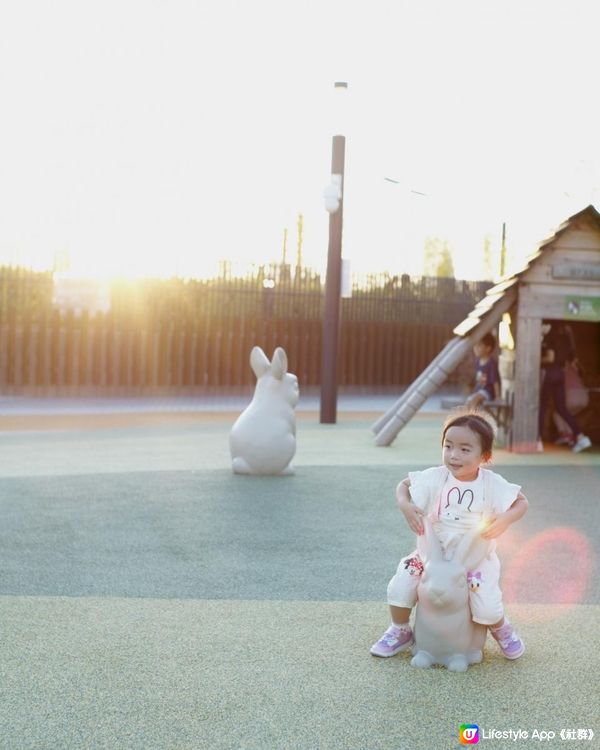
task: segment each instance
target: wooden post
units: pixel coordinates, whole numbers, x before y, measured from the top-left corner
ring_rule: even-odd
[[[341,175],[342,181],[341,187],[342,195],[337,211],[329,214],[329,240],[323,324],[320,423],[337,423],[337,394],[338,372],[339,332],[341,289],[341,266],[343,210],[345,146],[345,136],[334,135],[332,146],[332,174]]]
[[[177,342],[177,361],[176,359],[177,374],[176,379],[177,393],[180,394],[184,384],[184,364],[186,340],[185,331],[181,328],[178,333]]]
[[[7,392],[8,378],[8,350],[9,326],[3,322],[0,325],[0,388],[3,392]]]
[[[505,274],[506,266],[506,223],[503,221],[502,228],[501,250],[500,255],[500,277],[503,278]]]
[[[106,389],[108,377],[107,376],[107,339],[108,335],[107,326],[107,319],[104,315],[101,320],[97,318],[98,322],[97,330],[99,337],[99,384],[102,389]]]
[[[14,339],[13,359],[14,363],[13,384],[16,390],[16,393],[21,393],[23,382],[22,373],[23,375],[23,358],[24,332],[22,323],[17,323],[15,330]]]
[[[537,448],[540,387],[540,365],[542,333],[541,329],[542,319],[538,318],[518,316],[517,328],[513,416],[512,449],[514,453],[535,453]]]
[[[130,322],[128,322],[124,330],[125,345],[124,346],[125,370],[125,384],[127,393],[131,395],[134,385],[134,370],[135,348],[137,341],[132,327]]]
[[[152,391],[154,392],[157,390],[159,381],[159,358],[160,334],[158,326],[160,324],[156,323],[156,327],[153,333],[152,340],[151,381]]]
[[[167,389],[172,386],[174,379],[173,346],[173,340],[174,336],[173,323],[169,323],[167,330],[164,362],[165,378],[164,383]]]
[[[79,321],[73,321],[74,328],[72,330],[72,343],[70,367],[70,380],[69,384],[73,389],[77,389],[80,385],[81,344],[81,330]]]
[[[141,330],[140,341],[139,379],[139,392],[144,393],[149,385],[151,378],[149,375],[149,336],[145,327]]]
[[[86,358],[85,375],[85,385],[88,391],[91,392],[95,384],[94,375],[94,368],[95,346],[97,327],[93,318],[92,320],[86,313],[85,324]]]
[[[111,340],[112,348],[111,377],[113,392],[118,393],[120,389],[121,379],[122,340],[122,333],[120,329],[120,323],[113,321]]]
[[[42,359],[42,384],[44,393],[48,395],[52,381],[52,329],[50,316],[47,313],[44,317],[42,330],[43,334]]]
[[[31,323],[30,331],[28,361],[29,362],[28,375],[28,379],[27,383],[34,393],[37,385],[38,385],[37,376],[37,358],[38,336],[39,327],[37,321]]]
[[[66,324],[61,314],[57,314],[55,318],[57,329],[57,338],[58,344],[56,377],[55,382],[58,392],[62,394],[62,390],[67,382],[67,374],[66,370],[67,364],[67,333]]]
[[[191,338],[189,360],[189,385],[192,390],[192,393],[196,385],[196,371],[197,349],[198,332],[195,321],[190,329],[189,328]]]

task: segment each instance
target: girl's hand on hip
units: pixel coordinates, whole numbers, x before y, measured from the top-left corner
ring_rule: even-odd
[[[426,515],[423,511],[411,503],[402,507],[402,511],[408,524],[412,531],[421,536],[424,532],[424,528],[422,518]]]

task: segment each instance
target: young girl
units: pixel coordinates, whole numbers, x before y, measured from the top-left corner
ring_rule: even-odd
[[[442,545],[446,559],[450,559],[463,534],[474,527],[483,527],[482,537],[489,540],[496,539],[527,512],[528,503],[519,486],[508,482],[499,475],[481,466],[491,459],[495,429],[487,417],[477,412],[463,412],[449,417],[445,422],[442,435],[443,465],[412,473],[398,485],[396,492],[397,503],[411,529],[418,535],[424,534],[423,516],[430,515],[434,530]],[[524,652],[524,644],[504,615],[501,591],[499,587],[500,565],[493,542],[493,550],[476,571],[469,571],[469,596],[473,620],[487,626],[507,659],[518,659]],[[423,565],[416,551],[401,560],[396,573],[388,584],[388,602],[391,614],[391,625],[369,651],[375,656],[390,657],[408,648],[414,642],[409,620],[411,611],[416,602],[416,592]]]

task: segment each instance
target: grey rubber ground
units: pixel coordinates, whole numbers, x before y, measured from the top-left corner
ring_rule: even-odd
[[[226,436],[235,415],[186,421],[175,415],[161,423],[114,427],[88,422],[56,431],[45,421],[39,429],[0,431],[0,619],[0,748],[199,748],[433,750],[458,747],[459,724],[476,723],[483,728],[559,731],[563,728],[593,728],[598,737],[598,563],[600,456],[597,450],[574,456],[564,449],[526,457],[497,451],[496,469],[522,486],[531,503],[530,513],[501,540],[500,551],[508,584],[507,608],[528,646],[524,658],[509,663],[489,638],[484,661],[464,674],[411,668],[408,653],[384,660],[370,656],[369,649],[388,623],[384,589],[401,555],[412,549],[412,538],[394,505],[393,489],[407,471],[439,462],[439,415],[432,413],[417,416],[390,448],[374,448],[369,431],[372,416],[341,417],[339,425],[323,426],[309,413],[299,419],[296,476],[283,478],[236,477],[230,473]],[[515,747],[510,740],[481,740],[485,748]],[[539,747],[540,742],[523,740],[517,745]],[[557,737],[543,747],[563,745]]]

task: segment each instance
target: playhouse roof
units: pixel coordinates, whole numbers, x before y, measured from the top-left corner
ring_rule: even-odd
[[[456,326],[453,331],[458,336],[463,337],[472,334],[474,329],[491,316],[501,317],[497,310],[499,302],[509,295],[513,296],[516,301],[516,292],[521,276],[533,266],[544,253],[547,247],[551,245],[566,231],[571,228],[583,219],[590,219],[600,230],[600,213],[591,204],[584,209],[565,220],[557,229],[552,236],[542,241],[534,252],[527,258],[523,267],[511,275],[505,277],[487,291],[485,295],[463,321]]]
[[[551,237],[541,242],[537,249],[526,261],[524,267],[512,275],[501,280],[486,293],[467,317],[454,330],[455,335],[386,413],[376,421],[372,427],[377,445],[389,445],[404,426],[409,422],[425,401],[446,379],[455,368],[475,341],[496,325],[516,301],[519,282],[524,273],[536,263],[548,246],[555,242],[562,233],[580,223],[589,225],[590,220],[600,229],[600,213],[591,205],[582,211],[568,218]]]

